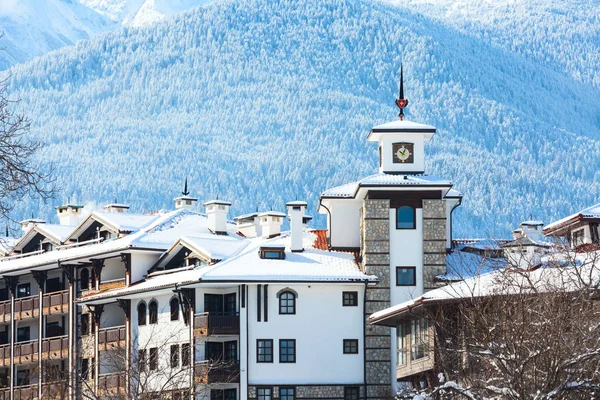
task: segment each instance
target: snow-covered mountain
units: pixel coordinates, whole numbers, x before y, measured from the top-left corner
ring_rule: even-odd
[[[136,210],[167,208],[187,175],[192,193],[203,199],[217,196],[234,202],[232,214],[269,208],[282,209],[286,201],[301,197],[314,206],[321,190],[361,178],[377,170],[377,149],[364,140],[371,126],[394,119],[398,110],[394,107],[400,61],[404,61],[409,119],[438,126],[438,133],[428,147],[428,173],[452,179],[466,198],[456,213],[456,235],[505,235],[529,215],[547,222],[597,202],[600,191],[600,91],[594,83],[599,67],[588,62],[595,57],[549,33],[546,45],[536,34],[528,39],[530,45],[509,46],[523,26],[507,24],[507,32],[494,39],[495,26],[478,22],[469,30],[456,18],[443,18],[442,12],[368,0],[229,0],[186,12],[144,28],[129,28],[84,41],[10,70],[10,91],[23,100],[19,106],[33,119],[33,132],[47,143],[39,159],[54,161],[62,195],[56,202],[67,199],[128,202]],[[570,29],[553,25],[569,22],[551,18],[552,12],[540,6],[533,17],[542,33]],[[596,19],[580,12],[570,23],[575,31]],[[22,203],[17,210],[24,216],[47,208],[36,204]],[[593,31],[579,35],[593,47],[600,44]],[[579,1],[581,8],[594,11],[595,1]],[[554,62],[549,51],[552,46],[559,48]],[[577,75],[586,65],[590,70],[585,77]]]
[[[143,26],[160,20],[173,14],[210,2],[210,0],[0,0],[0,31],[5,35],[0,41],[0,71],[18,63],[25,62],[59,48],[71,45],[80,40],[92,37],[100,33],[115,30],[125,26]]]

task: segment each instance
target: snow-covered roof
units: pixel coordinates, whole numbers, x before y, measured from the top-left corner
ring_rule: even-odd
[[[438,279],[442,281],[458,281],[493,271],[506,267],[507,263],[506,258],[496,258],[466,251],[455,250],[446,256],[446,274],[436,277]],[[493,250],[500,250],[497,247]]]
[[[118,212],[94,211],[68,236],[67,240],[77,239],[84,232],[95,222],[97,222],[116,232],[125,233],[134,232],[148,226],[159,218],[160,214],[141,214]]]
[[[522,226],[541,226],[545,224],[541,221],[537,220],[526,220],[528,221],[524,221],[519,225]]]
[[[130,207],[131,206],[121,203],[111,203],[106,205],[102,208],[106,209],[111,208],[116,208],[129,209]]]
[[[355,196],[360,187],[395,186],[438,186],[451,188],[452,182],[448,180],[423,174],[412,175],[392,174],[380,173],[372,175],[355,182],[332,188],[325,191],[321,194],[321,198],[351,198]],[[457,191],[459,195],[461,194]]]
[[[22,237],[13,243],[12,250],[19,251],[24,247],[39,234],[40,234],[56,245],[62,244],[70,235],[76,227],[56,224],[49,224],[44,223],[33,225]]]
[[[198,201],[198,198],[191,197],[187,195],[182,195],[184,196],[180,196],[173,199],[174,201],[179,200],[185,200],[194,201]]]
[[[600,219],[600,203],[599,203],[571,215],[549,224],[544,227],[543,232],[546,235],[552,234],[558,230],[572,224],[580,221],[584,219]]]
[[[45,220],[34,218],[29,218],[31,219],[26,219],[19,222],[22,225],[27,223],[38,224],[45,224],[46,222]]]
[[[547,241],[541,240],[536,240],[526,236],[525,237],[521,237],[503,244],[500,246],[504,248],[519,247],[524,247],[531,246],[544,247],[548,248],[553,246],[553,243]]]
[[[301,206],[307,207],[307,202],[303,201],[301,201],[295,200],[297,201],[293,201],[286,203],[286,207],[291,207],[298,206],[303,207]]]
[[[211,200],[204,203],[202,204],[205,206],[214,204],[217,205],[222,205],[231,206],[232,203],[227,201],[219,200]]]
[[[257,214],[258,217],[265,216],[285,217],[286,217],[286,214],[281,212],[273,211],[268,211],[266,212],[262,212]]]
[[[202,266],[191,269],[168,271],[155,275],[150,276],[144,281],[125,288],[121,288],[87,296],[82,300],[86,302],[92,302],[108,298],[124,297],[152,290],[160,290],[166,287],[189,285],[193,283],[252,282],[340,282],[377,282],[377,277],[362,273],[358,267],[353,253],[321,250],[314,247],[317,237],[313,232],[304,232],[303,243],[305,250],[301,252],[293,252],[289,250],[291,242],[289,233],[270,239],[255,238],[242,240],[246,245],[239,253],[212,266]],[[282,260],[260,258],[258,249],[263,246],[279,246],[286,249],[286,258]]]
[[[503,269],[475,276],[428,292],[416,298],[374,313],[369,318],[369,323],[395,326],[400,319],[410,311],[425,305],[459,300],[464,298],[523,293],[549,292],[559,290],[566,291],[575,290],[585,284],[597,284],[600,274],[600,268],[587,258],[588,262],[577,259],[574,267],[572,263],[558,267],[539,268],[534,270]]]

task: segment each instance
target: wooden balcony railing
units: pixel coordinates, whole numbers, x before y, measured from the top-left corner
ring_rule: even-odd
[[[27,297],[15,299],[15,305],[14,320],[22,320],[32,318],[37,318],[39,315],[39,296],[36,295]]]
[[[30,385],[16,386],[13,392],[13,400],[31,400],[38,399],[38,387],[35,383],[34,385]]]
[[[115,326],[117,327],[104,328],[99,330],[98,343],[99,350],[123,349],[125,349],[126,345],[126,335],[125,326]]]
[[[0,323],[9,323],[11,320],[11,300],[8,300],[0,302]]]
[[[99,290],[101,291],[118,288],[125,287],[126,285],[126,279],[124,278],[120,278],[118,279],[110,280],[102,282],[99,283]]]
[[[239,335],[240,329],[239,313],[210,313],[206,312],[197,314],[194,317],[194,337],[201,337],[215,335]]]
[[[198,384],[227,383],[238,383],[240,380],[240,373],[239,364],[235,361],[219,361],[215,362],[209,361],[203,361],[195,364],[195,382]]]
[[[6,367],[10,366],[10,360],[11,348],[10,344],[6,344],[4,345],[0,345],[0,367]]]
[[[103,374],[99,375],[98,382],[98,391],[101,396],[107,396],[112,395],[125,394],[126,390],[126,376],[124,372],[116,372],[118,373]]]
[[[42,339],[42,353],[41,355],[43,360],[50,360],[63,359],[68,358],[69,345],[68,340],[68,336],[61,336],[57,337]]]
[[[45,294],[43,296],[42,307],[42,311],[43,315],[63,314],[68,313],[69,307],[69,299],[68,290],[56,292]]]
[[[57,381],[55,382],[47,382],[42,384],[42,399],[66,399],[68,395],[68,387],[66,382],[62,381]]]
[[[14,362],[17,364],[21,364],[34,362],[38,362],[38,340],[34,340],[30,341],[22,342],[15,343],[14,350]]]

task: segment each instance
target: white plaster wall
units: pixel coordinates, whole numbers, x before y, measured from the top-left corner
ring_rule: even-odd
[[[125,325],[125,315],[123,310],[115,303],[105,304],[103,311],[100,321],[100,328],[107,328],[115,326],[121,326]]]
[[[328,227],[330,231],[331,247],[349,247],[360,248],[360,212],[362,205],[362,200],[356,199],[352,200],[348,199],[335,200],[331,199],[327,199],[327,201],[323,200],[323,204],[331,210],[331,221],[328,217]]]
[[[423,134],[418,134],[400,133],[396,135],[387,135],[383,137],[380,142],[380,146],[382,146],[382,167],[380,168],[380,172],[417,172],[424,171],[424,143]],[[413,163],[393,163],[393,144],[398,142],[408,142],[414,144],[413,149]]]
[[[106,259],[101,274],[101,283],[104,282],[119,279],[124,279],[126,275],[125,267],[123,263],[120,258],[114,258]]]
[[[396,209],[390,209],[389,219],[390,235],[390,277],[391,299],[391,306],[402,303],[423,294],[423,235],[422,208],[416,209],[416,229],[411,230],[407,229],[396,229]],[[396,266],[407,267],[416,267],[416,286],[396,286]]]
[[[363,298],[364,285],[335,285],[294,284],[292,285],[268,285],[268,322],[264,322],[264,311],[260,322],[257,322],[257,285],[249,286],[248,313],[249,324],[248,379],[250,385],[266,384],[356,384],[364,381],[363,327],[363,309],[360,301],[358,307],[342,307],[342,291],[358,291],[359,300]],[[277,292],[288,286],[298,293],[295,315],[279,315]],[[273,363],[256,363],[256,339],[273,339]],[[296,339],[296,363],[279,363],[279,339]],[[343,354],[343,339],[359,339],[359,354]]]
[[[17,332],[18,328],[29,327],[30,329],[30,340],[35,340],[39,338],[39,330],[38,321],[36,320],[28,320],[26,321],[16,321],[15,334],[15,343],[17,340]],[[9,330],[9,328],[6,329]]]
[[[160,257],[160,253],[156,252],[133,252],[131,256],[131,283],[134,283],[143,280],[144,276],[148,273],[148,271],[155,263]]]

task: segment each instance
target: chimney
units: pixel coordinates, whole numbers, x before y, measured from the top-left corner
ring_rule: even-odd
[[[175,205],[175,209],[191,209],[195,208],[198,199],[189,196],[187,177],[185,180],[184,189],[179,197],[174,198]]]
[[[70,204],[67,204],[56,207],[59,223],[59,224],[65,226],[75,226],[79,224],[79,219],[83,206]]]
[[[21,228],[24,233],[28,231],[34,226],[38,224],[44,224],[47,222],[45,221],[40,219],[30,218],[32,219],[27,219],[20,222]]]
[[[206,208],[206,213],[208,217],[208,227],[211,232],[215,234],[227,234],[227,216],[231,203],[226,201],[218,200],[211,200],[203,204]]]
[[[286,215],[283,213],[273,211],[269,211],[258,214],[257,218],[258,218],[261,229],[261,233],[263,238],[271,238],[276,236],[280,234],[281,230],[281,226]]]
[[[103,209],[106,212],[121,213],[128,212],[126,211],[130,208],[128,205],[116,203],[112,203],[104,206]]]
[[[291,252],[303,252],[303,221],[304,213],[307,207],[307,203],[303,201],[295,201],[286,203],[286,210],[287,208],[291,227]]]
[[[544,225],[542,221],[537,221],[529,220],[521,223],[520,228],[523,233],[523,236],[527,237],[534,241],[543,239],[542,229],[543,225]]]
[[[253,212],[255,213],[245,214],[234,218],[234,222],[236,223],[236,227],[237,231],[244,235],[245,237],[250,238],[256,237],[261,235],[261,229],[260,225],[258,221],[258,212]]]

